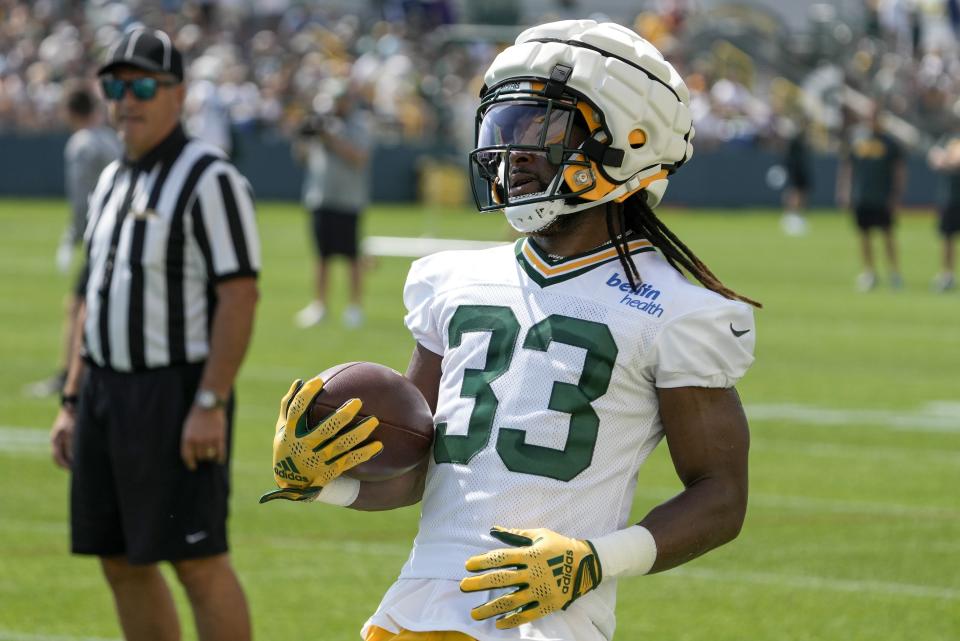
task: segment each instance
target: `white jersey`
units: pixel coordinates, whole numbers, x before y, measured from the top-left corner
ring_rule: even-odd
[[[689,386],[731,388],[752,363],[755,333],[752,308],[689,283],[645,239],[630,241],[629,248],[643,283],[633,290],[611,245],[565,259],[550,258],[528,238],[515,244],[486,250],[442,252],[413,262],[405,287],[406,323],[419,345],[443,357],[437,409],[435,442],[427,477],[418,536],[398,579],[368,623],[392,630],[457,630],[479,640],[602,641],[613,636],[616,581],[606,581],[564,610],[512,630],[496,630],[493,619],[475,623],[468,611],[488,600],[494,593],[460,593],[458,581],[465,576],[464,562],[470,557],[505,545],[489,536],[489,527],[546,528],[577,538],[595,538],[626,527],[640,467],[663,436],[656,389]]]

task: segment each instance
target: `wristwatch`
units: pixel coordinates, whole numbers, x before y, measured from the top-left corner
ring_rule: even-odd
[[[213,390],[201,388],[197,390],[194,400],[194,404],[201,409],[210,410],[226,407],[226,399],[220,398]]]

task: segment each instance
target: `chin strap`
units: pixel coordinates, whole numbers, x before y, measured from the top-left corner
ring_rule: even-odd
[[[505,207],[504,211],[508,221],[514,229],[522,233],[532,233],[543,229],[559,216],[572,214],[617,200],[630,194],[642,186],[643,181],[638,174],[629,179],[598,200],[583,201],[574,205],[567,204],[560,198],[550,201],[514,205]]]

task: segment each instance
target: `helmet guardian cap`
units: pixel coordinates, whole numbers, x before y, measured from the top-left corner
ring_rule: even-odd
[[[620,202],[644,189],[651,207],[659,203],[667,186],[668,176],[691,157],[693,135],[687,87],[673,68],[651,44],[628,29],[616,24],[582,20],[550,23],[528,29],[517,38],[516,43],[497,56],[486,73],[477,116],[477,148],[471,153],[472,189],[480,211],[503,210],[512,226],[520,232],[535,232],[559,217],[611,201]]]

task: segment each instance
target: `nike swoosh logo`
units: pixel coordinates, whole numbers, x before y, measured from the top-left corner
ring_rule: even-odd
[[[751,331],[750,329],[741,330],[737,330],[733,327],[731,322],[730,326],[730,330],[735,337],[741,337]]]
[[[186,542],[191,545],[196,543],[208,537],[207,531],[200,531],[191,534],[187,534],[185,537]]]

